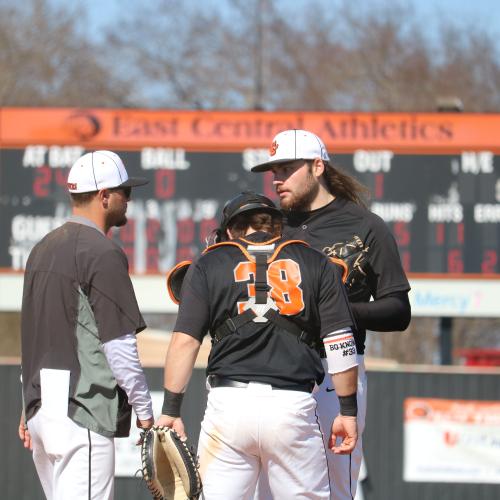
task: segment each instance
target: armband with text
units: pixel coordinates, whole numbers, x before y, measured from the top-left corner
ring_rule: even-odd
[[[325,349],[328,367],[328,371],[330,374],[339,373],[358,365],[357,358],[357,353],[356,346],[352,331],[350,328],[345,328],[331,333],[322,339]]]

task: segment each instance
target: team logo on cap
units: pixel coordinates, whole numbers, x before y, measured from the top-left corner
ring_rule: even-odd
[[[274,140],[269,149],[269,154],[270,156],[274,156],[276,153],[279,146],[277,142],[275,141]]]
[[[68,189],[72,190],[76,190],[77,188],[77,183],[67,183]]]

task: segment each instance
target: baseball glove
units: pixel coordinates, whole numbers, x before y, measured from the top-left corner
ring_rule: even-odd
[[[142,473],[145,481],[155,500],[176,500],[197,499],[201,493],[202,487],[197,458],[193,452],[174,430],[167,427],[154,426],[144,433],[141,449]]]
[[[340,259],[345,264],[345,269],[343,279],[350,302],[355,302],[368,300],[371,295],[370,289],[368,283],[368,275],[370,272],[370,266],[367,258],[369,247],[365,247],[359,237],[355,235],[352,241],[337,243],[332,246],[324,249],[325,253],[334,261]]]
[[[179,263],[167,273],[167,290],[169,295],[171,299],[175,304],[179,305],[180,301],[180,294],[182,286],[183,281],[185,277],[191,262],[186,260]]]

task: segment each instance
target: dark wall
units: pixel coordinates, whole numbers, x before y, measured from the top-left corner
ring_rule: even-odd
[[[365,454],[368,476],[363,485],[365,500],[498,500],[500,496],[500,485],[436,483],[407,483],[403,481],[403,400],[408,397],[433,397],[455,399],[488,400],[498,400],[500,393],[498,388],[499,374],[471,374],[369,371],[368,414],[364,442]],[[0,400],[2,404],[0,415],[0,497],[4,500],[40,500],[44,498],[30,454],[22,447],[17,435],[21,404],[20,391],[20,366],[0,366]],[[199,435],[200,425],[206,402],[205,377],[204,370],[198,369],[194,372],[183,406],[183,416],[191,442],[196,443]],[[150,496],[144,484],[137,478],[116,478],[115,500],[149,500]],[[146,373],[151,390],[162,390],[162,369],[147,369]]]
[[[499,374],[473,374],[386,372],[369,371],[368,376],[368,411],[366,428],[363,439],[368,476],[363,485],[364,500],[500,500],[500,485],[403,482],[403,400],[408,397],[478,400],[500,400],[499,379]]]

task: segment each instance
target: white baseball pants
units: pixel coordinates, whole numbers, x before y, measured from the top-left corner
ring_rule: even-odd
[[[259,474],[267,478],[273,497],[281,499],[330,499],[330,493],[325,450],[316,414],[316,402],[310,393],[287,390],[276,390],[266,384],[250,383],[247,388],[218,387],[210,390],[205,415],[202,423],[198,449],[204,496],[206,500],[253,499]]]
[[[354,451],[349,455],[336,455],[328,449],[327,454],[329,474],[331,485],[331,500],[351,500],[355,498],[359,473],[362,460],[362,435],[365,425],[367,401],[367,382],[363,356],[358,354],[358,376],[357,395],[358,413],[357,417],[358,429],[358,440]],[[317,410],[326,446],[327,446],[333,420],[340,410],[338,398],[335,391],[332,391],[331,378],[327,372],[326,360],[322,360],[326,374],[325,379],[314,396],[318,404]]]
[[[362,433],[365,426],[366,408],[367,404],[366,377],[364,362],[364,356],[358,354],[358,382],[357,391],[358,413],[357,419],[358,425],[358,440],[355,448],[351,455],[336,455],[328,449],[328,442],[334,418],[338,415],[340,410],[338,397],[331,384],[331,378],[328,373],[328,369],[326,359],[322,360],[323,366],[326,374],[323,382],[313,394],[317,402],[317,411],[322,431],[328,464],[328,473],[331,491],[330,500],[351,500],[355,498],[359,473],[362,460]],[[253,500],[269,500],[282,498],[271,493],[266,477],[259,477],[258,490]]]
[[[53,416],[45,414],[42,407],[33,418],[28,421],[28,429],[32,437],[33,449],[33,459],[47,500],[113,500],[114,485],[115,451],[113,438],[104,437],[76,424],[68,416]]]

